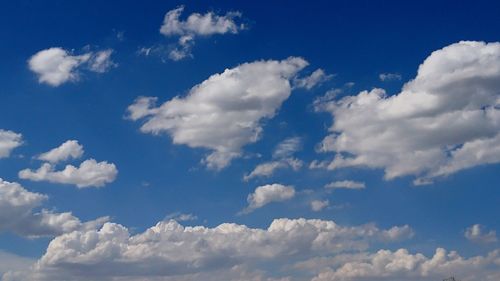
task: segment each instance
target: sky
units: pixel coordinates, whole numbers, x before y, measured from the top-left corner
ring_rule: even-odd
[[[500,4],[496,1],[319,1],[204,1],[5,1],[0,7],[0,106],[0,280],[168,281],[172,280],[311,281],[429,281],[454,276],[459,280],[495,281],[500,279],[500,191]]]

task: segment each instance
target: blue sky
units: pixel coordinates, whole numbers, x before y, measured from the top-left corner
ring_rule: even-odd
[[[455,273],[461,280],[496,280],[500,275],[498,238],[500,206],[499,186],[500,140],[499,94],[500,90],[500,4],[490,1],[422,1],[418,3],[359,1],[319,1],[311,3],[219,1],[208,3],[162,1],[106,3],[87,1],[4,2],[0,11],[0,57],[0,96],[2,107],[0,126],[0,210],[0,270],[3,280],[87,280],[80,273],[95,266],[94,280],[208,280],[204,273],[225,280],[436,280]],[[147,246],[160,269],[139,270],[147,259],[134,252],[117,254],[103,245],[102,256],[90,254],[81,249],[75,256],[58,255],[55,245],[72,248],[76,243],[63,242],[106,229],[119,237],[118,225],[137,239],[158,223],[173,224],[172,219],[184,226],[203,226],[209,234],[197,238],[209,243],[210,259],[201,248],[187,246],[193,237],[185,237],[186,249],[170,247],[173,226],[159,231],[165,242]],[[266,255],[265,243],[252,246],[227,234],[211,233],[220,224],[233,223],[264,232],[278,218],[288,218],[290,226],[282,235],[299,239],[281,242],[305,246],[288,255],[277,249]],[[382,274],[373,261],[381,249],[389,251],[388,261],[413,261],[417,266]],[[440,248],[457,251],[463,261],[460,267],[453,253],[425,274],[418,252],[430,261]],[[330,239],[327,246],[317,248],[306,231],[293,228],[304,223]],[[318,220],[356,232],[346,235],[323,229]],[[250,249],[219,248],[218,238]],[[346,274],[348,265],[365,269],[364,275]],[[174,262],[163,256],[202,256]],[[125,270],[119,259],[130,258],[129,270]],[[482,259],[479,267],[469,266],[474,258]],[[269,230],[268,243],[276,242]],[[131,248],[132,240],[119,242]],[[102,236],[100,244],[112,238]]]

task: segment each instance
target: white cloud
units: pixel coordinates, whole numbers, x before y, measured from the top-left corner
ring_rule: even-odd
[[[284,201],[289,200],[295,196],[295,189],[291,186],[287,186],[279,184],[267,184],[269,185],[260,186],[255,189],[254,193],[249,194],[247,198],[248,206],[241,213],[245,214],[249,213],[270,203],[275,202],[280,202]]]
[[[314,200],[310,202],[311,209],[316,212],[318,212],[329,206],[329,200]]]
[[[401,80],[402,78],[400,74],[396,73],[382,73],[378,75],[380,80],[381,81],[385,82],[386,81]]]
[[[79,167],[76,167],[72,165],[67,165],[62,171],[56,171],[53,165],[45,162],[40,168],[35,171],[28,169],[23,170],[19,172],[19,177],[22,179],[26,179],[34,181],[46,181],[63,184],[73,184],[80,188],[91,187],[102,187],[105,185],[114,181],[117,175],[118,171],[115,165],[106,161],[98,162],[92,158],[81,163]]]
[[[275,219],[267,229],[252,228],[227,222],[211,229],[203,226],[184,227],[172,220],[160,222],[142,233],[131,235],[128,229],[118,224],[108,223],[98,230],[82,230],[62,235],[51,241],[45,254],[39,259],[30,272],[20,273],[9,273],[5,281],[18,280],[60,281],[65,280],[158,280],[249,280],[264,281],[291,280],[284,276],[276,276],[274,271],[274,279],[267,279],[268,271],[286,266],[292,261],[328,256],[344,252],[363,251],[371,244],[382,240],[385,232],[372,225],[365,225],[350,227],[341,226],[332,221],[297,219]],[[214,274],[220,279],[213,279],[210,274]]]
[[[189,221],[193,221],[198,219],[199,218],[195,215],[191,214],[187,214],[179,212],[173,212],[175,213],[168,214],[165,218],[165,220],[170,220],[172,219],[179,222]]]
[[[160,33],[168,37],[175,36],[179,36],[178,45],[174,49],[169,52],[169,58],[175,61],[183,59],[187,57],[192,57],[191,50],[194,44],[195,37],[200,36],[208,37],[217,34],[224,34],[228,33],[235,34],[245,27],[241,24],[237,24],[235,20],[241,16],[241,13],[237,12],[229,12],[224,15],[218,15],[213,12],[208,12],[204,14],[194,13],[188,16],[186,20],[180,20],[180,16],[184,9],[183,5],[166,13],[163,24],[160,29]]]
[[[362,92],[355,96],[348,96],[336,101],[315,104],[318,111],[326,111],[332,114],[334,122],[330,130],[332,134],[326,137],[320,145],[320,150],[324,152],[336,152],[336,158],[325,166],[329,169],[363,166],[384,169],[386,180],[407,175],[415,175],[419,178],[414,183],[425,183],[436,177],[445,176],[464,169],[480,165],[500,162],[500,43],[491,43],[463,41],[434,52],[420,65],[416,78],[405,84],[401,93],[388,97],[383,89],[376,89]]]
[[[476,224],[467,228],[465,232],[465,237],[469,240],[474,242],[485,243],[493,243],[498,241],[496,233],[496,231],[492,230],[486,233],[484,227],[478,224]]]
[[[273,158],[287,158],[293,156],[294,153],[298,151],[302,148],[302,141],[300,137],[292,137],[284,140],[277,145],[273,153]]]
[[[13,150],[21,145],[22,145],[23,141],[22,139],[22,135],[11,131],[0,129],[0,158],[4,158],[9,157],[12,151]]]
[[[364,182],[359,182],[348,180],[344,180],[342,181],[338,181],[332,182],[326,185],[325,184],[325,188],[330,189],[363,189],[366,187]]]
[[[184,144],[194,148],[206,148],[213,151],[202,160],[209,168],[221,169],[227,166],[231,160],[242,155],[242,147],[259,139],[262,133],[262,120],[272,118],[283,103],[291,94],[290,79],[306,66],[307,62],[301,58],[292,57],[281,61],[260,61],[243,64],[231,69],[226,69],[223,73],[213,75],[200,84],[193,87],[186,97],[176,97],[157,107],[155,105],[157,98],[147,97],[140,97],[128,109],[130,119],[135,120],[145,118],[146,122],[141,127],[141,132],[154,134],[167,133],[172,137],[174,144]]]
[[[117,66],[118,65],[111,60],[111,56],[114,51],[115,50],[109,49],[105,50],[99,51],[92,55],[92,56],[89,62],[89,67],[91,71],[99,73],[104,73],[108,71],[112,68]]]
[[[83,65],[88,64],[91,71],[102,73],[106,71],[115,64],[111,62],[110,57],[112,50],[106,50],[95,53],[91,52],[87,52],[80,55],[73,55],[72,52],[59,47],[53,47],[38,52],[29,59],[28,64],[30,70],[37,74],[39,83],[45,83],[51,86],[56,87],[66,82],[76,81],[80,78],[79,69]]]
[[[274,174],[275,170],[290,168],[296,171],[300,169],[303,165],[303,161],[292,157],[295,152],[299,151],[302,147],[302,141],[300,137],[292,137],[284,140],[277,145],[272,155],[274,160],[269,162],[262,163],[256,166],[253,171],[245,175],[244,175],[243,179],[246,181],[258,177],[268,177]]]
[[[83,146],[79,144],[77,140],[68,140],[62,144],[58,147],[51,150],[47,152],[40,154],[37,158],[41,160],[53,163],[57,163],[61,161],[65,161],[72,158],[77,159],[81,157],[84,153]]]
[[[298,77],[294,79],[294,87],[300,88],[304,88],[308,90],[312,89],[312,88],[321,84],[329,80],[334,76],[332,75],[327,75],[324,71],[323,69],[318,69],[315,71],[309,76],[302,78],[298,78]]]
[[[486,256],[477,256],[469,258],[462,257],[455,251],[448,252],[441,248],[437,248],[433,257],[430,258],[420,253],[412,254],[406,249],[400,249],[393,252],[389,250],[380,250],[375,253],[367,253],[355,255],[345,258],[349,261],[342,263],[335,268],[329,268],[324,270],[319,275],[312,279],[312,281],[345,281],[368,280],[395,281],[400,280],[425,281],[430,280],[440,280],[453,274],[464,281],[472,281],[477,280],[494,281],[500,279],[500,270],[498,269],[500,254],[499,250],[492,251]]]
[[[61,213],[57,213],[47,210],[36,211],[48,198],[46,195],[30,192],[23,188],[20,184],[6,181],[0,178],[0,232],[9,231],[24,236],[31,237],[54,236],[80,229],[92,229],[108,220],[105,217],[85,223],[83,223],[69,212]]]

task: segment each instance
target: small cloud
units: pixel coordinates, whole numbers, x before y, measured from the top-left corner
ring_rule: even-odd
[[[348,180],[344,180],[342,181],[338,181],[332,182],[326,185],[325,184],[325,188],[330,189],[363,189],[366,187],[364,182],[359,182]]]
[[[380,81],[384,82],[389,81],[393,81],[397,80],[398,81],[402,79],[402,76],[400,74],[396,73],[382,73],[378,75],[380,76],[379,77]]]
[[[464,235],[467,239],[473,242],[480,243],[494,243],[498,241],[496,233],[496,231],[492,230],[488,232],[489,231],[485,230],[483,226],[479,224],[475,224],[467,228]]]
[[[295,78],[293,82],[294,82],[294,87],[297,88],[304,88],[308,90],[312,89],[312,88],[321,84],[329,80],[334,76],[332,75],[327,75],[323,69],[318,69],[315,71],[310,75],[306,77],[302,78]]]
[[[247,214],[252,212],[259,208],[261,208],[266,205],[273,202],[280,202],[292,199],[296,194],[295,190],[293,186],[287,186],[280,184],[270,184],[266,185],[257,187],[253,193],[249,194],[247,198],[248,206],[238,214]]]
[[[318,212],[329,206],[329,200],[314,200],[310,202],[311,209],[316,212]]]
[[[186,214],[179,212],[173,212],[175,213],[168,214],[165,218],[165,220],[171,220],[171,219],[175,220],[179,222],[192,221],[196,220],[199,218],[195,215],[191,214]]]

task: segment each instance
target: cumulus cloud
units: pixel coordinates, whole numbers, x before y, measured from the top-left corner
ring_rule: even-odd
[[[302,148],[302,141],[300,137],[292,137],[284,140],[278,144],[274,150],[272,155],[274,160],[262,163],[256,166],[253,171],[245,175],[244,175],[243,179],[246,181],[258,177],[268,177],[274,174],[275,170],[290,168],[296,171],[300,169],[303,165],[303,161],[293,157],[293,154],[298,151]]]
[[[81,67],[87,65],[90,71],[102,73],[107,71],[110,67],[114,65],[110,58],[112,50],[97,51],[96,53],[92,52],[87,52],[80,55],[74,55],[72,51],[69,51],[59,47],[52,47],[38,52],[31,57],[28,61],[29,69],[37,75],[39,83],[44,83],[54,87],[56,87],[66,82],[77,81],[80,76],[80,71]]]
[[[364,182],[359,182],[348,180],[345,180],[341,181],[336,181],[329,183],[326,186],[325,184],[325,188],[330,189],[363,189],[366,187]]]
[[[295,190],[293,186],[287,186],[279,184],[270,184],[257,187],[253,193],[249,194],[247,198],[248,206],[241,213],[245,214],[249,213],[270,203],[275,202],[280,202],[284,201],[289,200],[295,196]]]
[[[400,74],[396,73],[382,73],[378,75],[380,80],[381,81],[385,82],[386,81],[401,80],[402,78]]]
[[[21,145],[22,145],[23,141],[22,139],[22,135],[18,133],[16,133],[12,131],[0,129],[0,159],[3,158],[9,157],[12,151],[13,150]]]
[[[69,140],[60,145],[60,146],[49,151],[41,154],[37,158],[40,160],[52,163],[57,163],[61,161],[65,161],[69,159],[77,159],[81,157],[84,153],[83,146],[79,144],[77,140]]]
[[[287,276],[273,276],[277,279],[266,279],[268,269],[286,266],[291,261],[327,256],[344,252],[363,251],[371,244],[381,240],[386,231],[371,225],[365,225],[349,227],[339,225],[332,221],[297,219],[275,219],[267,229],[251,228],[244,225],[225,223],[213,228],[201,226],[185,227],[172,220],[161,222],[141,233],[132,236],[126,227],[113,223],[106,223],[100,229],[76,231],[59,236],[50,242],[46,252],[28,272],[18,273],[10,272],[5,280],[95,280],[246,280],[266,281],[289,280]],[[198,279],[214,273],[220,279]]]
[[[149,97],[140,97],[128,108],[129,118],[134,121],[143,118],[147,121],[141,127],[141,132],[154,134],[167,133],[172,137],[173,143],[187,145],[193,148],[206,148],[213,151],[201,161],[209,168],[216,169],[221,169],[227,166],[231,160],[242,156],[242,147],[247,144],[256,142],[262,134],[262,121],[273,117],[282,104],[291,94],[291,88],[289,80],[308,64],[304,59],[295,57],[291,57],[281,61],[268,60],[243,64],[231,69],[226,69],[223,73],[213,75],[203,82],[193,87],[185,97],[176,97],[159,106],[155,105],[157,98]]]
[[[181,20],[180,17],[184,10],[184,6],[181,6],[167,12],[164,18],[163,24],[160,29],[160,33],[167,37],[178,36],[178,44],[174,49],[169,52],[169,58],[175,61],[181,60],[187,57],[192,57],[191,51],[195,41],[195,37],[201,36],[206,37],[218,34],[220,35],[228,33],[235,34],[245,27],[243,24],[239,24],[235,21],[242,16],[240,12],[229,12],[224,15],[218,15],[213,12],[208,12],[204,14],[194,13],[188,16],[186,20]]]
[[[56,171],[54,166],[49,163],[45,163],[38,169],[34,171],[30,169],[24,169],[19,172],[19,177],[22,179],[26,179],[34,181],[46,181],[54,183],[67,184],[75,185],[79,188],[92,187],[102,187],[108,183],[113,182],[116,178],[118,171],[116,167],[113,163],[109,163],[105,161],[99,162],[93,159],[88,159],[81,163],[79,167],[76,167],[72,165],[68,165],[62,170]]]
[[[40,211],[36,211],[48,198],[46,195],[30,192],[23,188],[19,183],[9,182],[0,179],[0,232],[11,232],[28,237],[54,236],[80,229],[93,229],[108,220],[105,217],[85,223],[83,223],[69,212],[61,213],[57,213],[44,209]]]
[[[336,152],[334,161],[315,166],[331,169],[361,166],[384,169],[386,180],[408,175],[416,176],[415,184],[428,183],[437,177],[446,176],[461,170],[481,165],[500,162],[500,43],[491,43],[463,41],[433,52],[420,66],[416,77],[404,85],[402,92],[389,97],[383,89],[376,89],[361,92],[357,95],[344,97],[337,101],[332,101],[316,104],[316,110],[332,113],[334,121],[330,129],[331,134],[322,141],[319,150],[323,152]]]
[[[486,231],[483,226],[479,225],[478,223],[467,228],[465,232],[465,237],[469,240],[474,242],[485,243],[493,243],[498,241],[496,233],[497,232],[493,230],[489,231]]]
[[[326,269],[311,280],[314,281],[341,281],[374,280],[392,281],[401,280],[423,281],[430,280],[440,280],[451,275],[460,276],[460,280],[467,281],[479,280],[492,281],[497,280],[500,276],[500,270],[498,270],[500,251],[496,249],[485,256],[477,256],[469,258],[464,258],[454,251],[449,252],[439,247],[431,258],[420,253],[412,254],[407,249],[400,249],[396,251],[384,250],[380,250],[375,253],[366,253],[348,257],[344,257],[344,261],[347,260],[336,267]]]
[[[329,80],[334,76],[332,75],[327,75],[323,69],[317,69],[317,70],[307,77],[299,78],[298,77],[294,79],[294,87],[300,88],[304,88],[308,90],[309,90]]]
[[[311,209],[316,212],[318,212],[329,206],[329,200],[314,200],[310,202]]]

